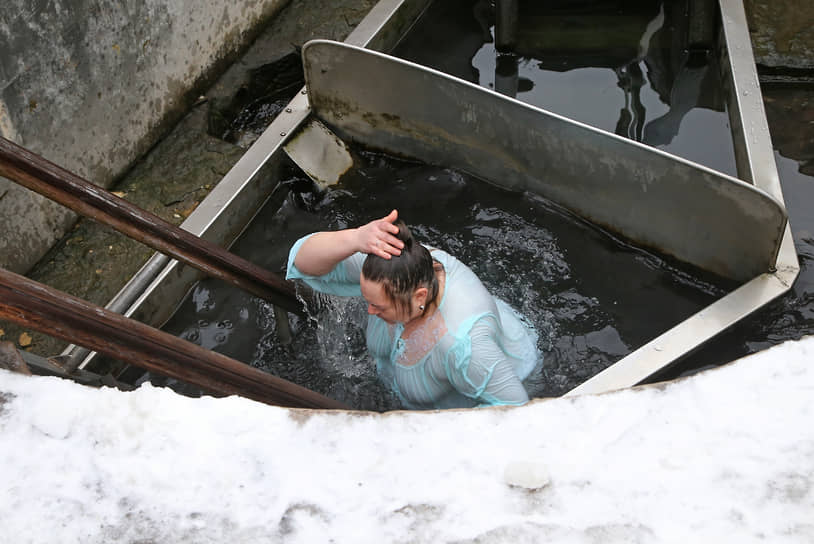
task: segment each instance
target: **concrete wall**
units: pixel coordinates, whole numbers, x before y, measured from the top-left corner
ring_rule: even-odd
[[[287,4],[289,0],[3,0],[0,15],[0,134],[97,184],[108,187],[177,120],[204,87],[254,37],[260,26]],[[69,228],[76,217],[64,208],[0,177],[0,266],[24,274]]]
[[[756,63],[775,68],[789,68],[805,70],[814,70],[814,3],[809,0],[744,0],[744,6],[746,11]]]

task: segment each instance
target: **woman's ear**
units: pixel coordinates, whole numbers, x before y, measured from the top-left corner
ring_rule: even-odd
[[[428,289],[425,287],[420,287],[415,290],[413,294],[413,298],[414,306],[423,306],[426,304],[428,295]]]

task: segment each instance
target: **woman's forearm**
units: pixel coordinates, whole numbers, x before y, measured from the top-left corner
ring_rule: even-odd
[[[316,233],[305,241],[299,250],[295,258],[294,264],[301,273],[313,276],[319,276],[329,273],[340,262],[357,252],[377,255],[388,260],[393,255],[399,255],[404,245],[396,236],[399,228],[392,224],[397,218],[397,211],[393,210],[388,216],[370,222],[358,228],[354,228],[337,231],[328,231]]]
[[[345,229],[347,230],[319,232],[308,238],[302,245],[295,258],[294,265],[304,274],[314,276],[320,276],[328,273],[340,262],[360,250],[358,243],[357,229]]]

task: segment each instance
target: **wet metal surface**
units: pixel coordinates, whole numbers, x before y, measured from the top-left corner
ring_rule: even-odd
[[[770,300],[773,296],[772,292],[777,293],[779,288],[781,290],[786,287],[781,283],[773,287],[769,286],[770,289],[762,288],[759,281],[751,287],[755,290],[757,298],[768,296]],[[653,348],[654,352],[668,352],[668,358],[672,358],[675,354],[671,351],[675,347],[666,344],[654,345]],[[732,316],[731,308],[727,309],[732,301],[728,300],[722,303],[724,307],[724,313]],[[698,315],[699,319],[694,324],[703,326],[700,328],[705,328],[704,315]],[[711,314],[712,322],[720,323],[715,314],[715,310]],[[688,110],[682,110],[682,116],[686,115],[692,108]],[[683,107],[679,100],[675,105],[680,108]],[[525,88],[518,83],[518,90]],[[634,136],[638,134],[635,130],[632,134]],[[763,297],[762,301],[769,300]],[[637,114],[641,112],[634,109]],[[529,86],[525,84],[526,89]],[[631,132],[626,134],[630,136]],[[646,133],[642,132],[643,136]],[[736,311],[740,311],[738,308]]]
[[[548,45],[510,57],[509,74],[515,80],[508,93],[520,99],[647,144],[732,175],[738,174],[733,151],[736,145],[730,131],[719,73],[732,73],[727,57],[721,69],[717,55],[710,53],[714,43],[695,43],[680,47],[688,25],[680,3],[622,4],[606,3],[585,10],[573,5],[574,17],[569,16],[570,5],[532,5],[522,18],[533,35],[538,30]],[[481,2],[462,0],[434,4],[425,19],[420,22],[394,53],[505,93],[500,84],[506,78],[505,55],[498,55],[493,44],[493,21]],[[740,301],[751,299],[753,308],[762,306],[786,291],[797,272],[789,231],[785,233],[779,261],[787,267],[773,278],[758,279]],[[729,29],[730,44],[742,73],[746,71],[745,87],[752,90],[757,79],[747,58],[749,38],[740,14],[728,20],[741,22]],[[777,122],[773,128],[773,141],[783,140],[788,151],[806,141],[805,114],[792,130],[784,130]],[[805,331],[814,331],[814,322],[793,311],[779,322],[796,324],[785,334],[773,334],[770,343],[798,337]],[[717,328],[732,322],[731,300],[722,301],[725,321],[711,314],[702,315],[691,334],[700,334],[699,340],[710,338],[705,322]],[[750,1],[751,15],[760,17],[762,34],[779,31],[772,26],[777,17],[765,17],[765,11],[789,12],[789,8]],[[696,368],[717,357],[718,363],[730,360],[715,341],[717,355],[696,356],[659,376],[674,376],[683,369]],[[813,200],[804,183],[794,183],[795,193],[790,202],[791,208]],[[811,306],[810,297],[794,294],[786,295],[788,308]],[[650,347],[653,358],[659,359],[673,347],[656,341]],[[758,183],[772,194],[778,194],[771,175],[758,177]],[[797,249],[810,245],[805,234],[795,233]],[[759,92],[748,93],[737,101],[759,98]],[[765,317],[766,326],[776,330],[774,317]],[[544,12],[541,26],[531,21]],[[744,354],[759,348],[741,347],[739,353]],[[804,161],[809,154],[798,150],[797,155]],[[790,175],[784,177],[784,188],[791,184]],[[760,317],[751,317],[748,322],[761,323]],[[448,51],[448,55],[434,55],[437,50]],[[618,28],[627,28],[629,32],[615,33]],[[556,41],[567,34],[573,39]],[[753,103],[747,109],[761,111]],[[697,38],[705,33],[688,32]],[[726,9],[739,8],[725,2]],[[785,41],[777,44],[789,50]],[[807,269],[803,258],[803,277]],[[807,283],[804,277],[795,284]],[[605,24],[595,24],[604,17]]]
[[[353,162],[346,145],[323,124],[312,117],[286,144],[284,148],[287,154],[319,187],[323,188],[335,184],[344,173],[352,166]]]
[[[814,129],[812,123],[814,119],[814,84],[761,85],[774,147],[774,156],[787,204],[796,249],[801,267],[799,275],[787,293],[741,321],[671,369],[659,374],[655,379],[670,379],[708,367],[722,364],[786,341],[814,334],[814,215],[810,212],[814,198],[814,172],[811,167],[814,156]]]
[[[784,206],[768,195],[741,181],[649,147],[530,106],[441,73],[388,56],[336,42],[311,41],[302,50],[310,104],[315,113],[343,137],[369,147],[458,169],[511,190],[527,191],[546,198],[642,247],[650,248],[726,278],[744,282],[772,268],[786,221]]]

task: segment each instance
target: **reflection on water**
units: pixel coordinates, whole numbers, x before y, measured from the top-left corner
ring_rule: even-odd
[[[712,43],[688,42],[688,22],[686,12],[673,2],[537,2],[519,3],[520,19],[516,42],[511,51],[497,51],[494,41],[495,17],[487,1],[453,0],[434,3],[392,54],[437,69],[580,122],[642,142],[731,175],[736,173],[734,151]]]

